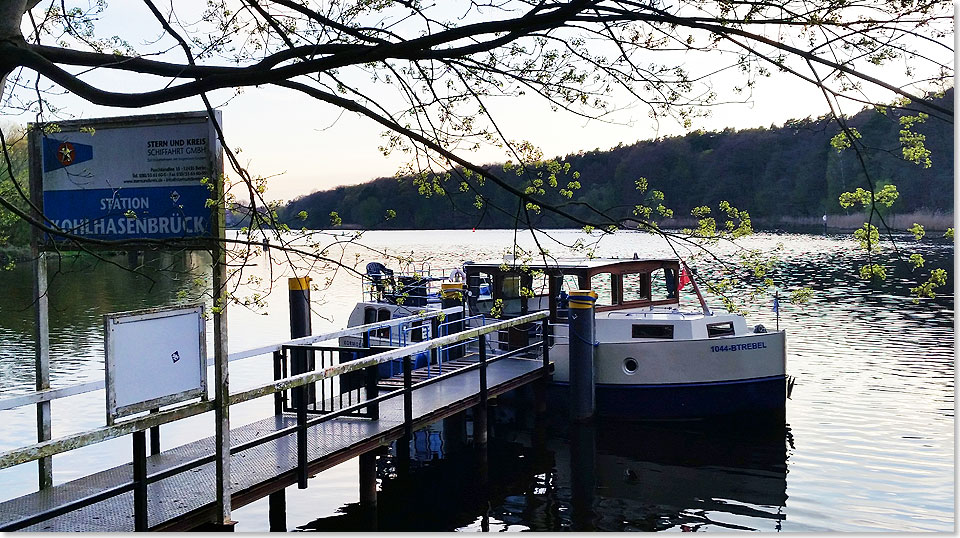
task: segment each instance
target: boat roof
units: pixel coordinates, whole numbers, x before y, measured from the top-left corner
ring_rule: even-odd
[[[503,259],[474,262],[469,261],[464,263],[464,268],[501,268],[504,264],[512,268],[521,266],[536,269],[568,270],[587,269],[639,263],[678,264],[677,258],[641,258],[561,258],[550,260],[546,263],[541,260],[518,263],[514,260]]]

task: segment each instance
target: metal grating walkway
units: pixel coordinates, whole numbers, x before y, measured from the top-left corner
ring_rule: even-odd
[[[403,397],[399,394],[380,403],[380,419],[336,418],[311,427],[309,431],[308,449],[309,472],[314,474],[401,437],[403,433]],[[151,530],[187,530],[206,521],[215,500],[215,463],[209,463],[148,485],[148,523]],[[232,504],[237,508],[295,483],[297,462],[296,435],[292,432],[285,436],[233,455],[231,466],[233,489]],[[34,514],[89,496],[130,481],[133,475],[133,466],[129,463],[0,504],[0,527]],[[477,404],[479,400],[479,370],[473,369],[412,391],[413,428],[418,429]],[[129,492],[22,529],[29,531],[54,532],[132,532],[134,528],[133,492]],[[504,358],[487,366],[489,396],[500,394],[540,378],[543,364],[540,359]],[[147,457],[147,475],[214,453],[214,438],[210,437]],[[231,430],[231,443],[238,444],[295,424],[295,416],[279,416],[268,418]]]

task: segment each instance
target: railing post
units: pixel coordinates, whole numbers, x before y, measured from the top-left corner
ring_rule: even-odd
[[[569,341],[569,386],[570,418],[574,421],[585,421],[593,417],[595,409],[594,347],[595,337],[595,312],[594,307],[597,294],[591,290],[575,290],[570,292]]]
[[[134,517],[135,531],[139,532],[148,531],[146,463],[146,436],[145,431],[140,430],[133,433],[133,469],[134,491]]]
[[[298,489],[306,489],[308,480],[307,463],[308,459],[307,448],[307,402],[306,385],[300,385],[294,389],[294,401],[299,403],[296,407],[297,413],[297,455],[298,467],[297,471]]]
[[[273,352],[273,378],[275,381],[283,378],[283,351],[282,348]],[[275,416],[280,416],[283,412],[284,403],[283,398],[283,391],[274,392],[274,408]]]
[[[541,335],[542,333],[542,377],[533,384],[533,388],[535,396],[535,408],[537,416],[537,421],[541,419],[540,415],[544,414],[547,410],[547,385],[551,375],[549,366],[550,358],[550,334],[551,328],[549,322],[549,318],[545,318],[542,322]]]
[[[160,435],[160,425],[150,428],[150,455],[156,455],[161,452]],[[159,413],[160,409],[158,408],[149,410],[150,414]]]
[[[412,438],[412,422],[413,418],[412,401],[412,357],[408,355],[403,358],[403,382],[404,390],[403,394],[404,404],[404,435],[408,437]]]
[[[430,319],[430,328],[431,340],[441,337],[439,328],[440,322],[438,317],[435,316]],[[430,349],[431,360],[438,365],[439,374],[442,374],[442,355],[439,347]],[[429,368],[428,373],[429,375]]]
[[[545,378],[549,376],[549,360],[550,336],[551,328],[549,322],[549,318],[542,319],[542,358],[544,371],[543,374]]]
[[[412,438],[412,357],[408,356],[403,358],[403,401],[404,423],[404,436],[398,441],[397,448],[397,473],[405,478],[409,476],[409,470],[411,454],[410,453],[410,446]]]
[[[480,401],[475,409],[474,432],[474,439],[477,444],[486,446],[488,434],[488,392],[486,370],[487,362],[486,335],[479,335],[479,395]]]
[[[379,394],[378,386],[379,378],[378,366],[374,365],[365,369],[365,395],[367,400],[371,400],[377,398]],[[379,402],[374,402],[366,407],[367,417],[373,420],[379,419]]]

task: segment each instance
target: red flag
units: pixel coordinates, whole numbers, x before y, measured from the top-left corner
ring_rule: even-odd
[[[691,281],[691,279],[686,267],[685,265],[681,271],[678,283],[678,291],[682,290],[685,285]]]

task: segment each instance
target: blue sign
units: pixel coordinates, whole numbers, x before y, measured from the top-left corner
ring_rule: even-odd
[[[77,122],[61,125],[61,131],[41,139],[44,215],[58,228],[74,235],[105,240],[190,238],[211,237],[214,233],[209,200],[212,195],[209,185],[220,175],[212,169],[213,154],[218,148],[205,114],[176,115],[179,121],[171,124],[170,117],[151,116],[143,123],[128,121],[98,125],[96,120]]]
[[[56,227],[73,234],[97,239],[112,240],[136,238],[172,238],[205,237],[211,234],[210,210],[205,204],[211,192],[204,186],[181,186],[165,188],[160,187],[48,191],[44,193],[44,213]]]

